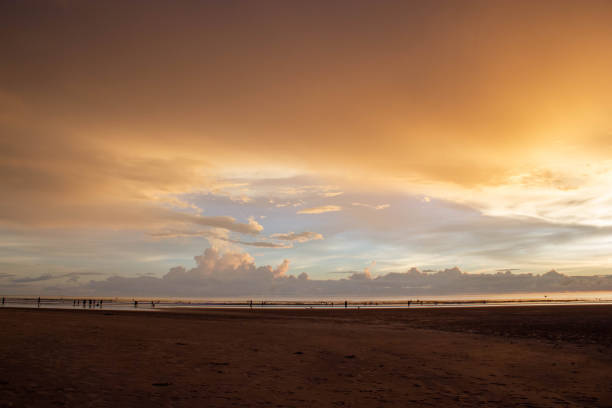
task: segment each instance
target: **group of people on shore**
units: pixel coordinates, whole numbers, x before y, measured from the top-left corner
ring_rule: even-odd
[[[102,299],[98,300],[92,299],[74,299],[73,301],[73,305],[74,307],[82,305],[85,309],[86,307],[93,308],[100,307],[100,309],[103,305],[103,301]],[[139,304],[139,300],[133,300],[133,305],[136,309],[137,308]],[[151,301],[151,307],[154,308],[156,303],[154,302],[156,301]],[[38,303],[40,304],[40,299],[39,297]]]
[[[73,301],[73,305],[74,307],[82,305],[83,308],[87,307],[91,308],[96,307],[100,307],[100,309],[103,305],[103,301],[102,299],[98,300],[92,299],[74,299]]]
[[[139,303],[138,300],[134,300],[134,303],[133,304],[135,308],[138,307]],[[155,308],[155,303],[156,305],[155,301],[151,300],[153,301],[150,302],[151,308]],[[159,302],[160,301],[156,302],[159,303]]]

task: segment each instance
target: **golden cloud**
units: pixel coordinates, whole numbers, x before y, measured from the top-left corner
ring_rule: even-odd
[[[298,211],[297,214],[320,214],[328,212],[332,212],[341,211],[343,207],[336,205],[326,205],[322,206],[314,207],[310,208],[306,208]]]
[[[179,217],[163,206],[169,196],[196,191],[213,191],[219,174],[235,169],[251,169],[254,174],[267,167],[340,179],[369,190],[384,186],[419,187],[433,197],[445,196],[457,201],[470,201],[476,190],[512,186],[527,167],[544,169],[522,179],[523,187],[577,189],[577,179],[551,177],[547,169],[566,163],[577,157],[584,161],[603,162],[609,153],[612,106],[612,3],[604,1],[577,2],[561,0],[554,2],[510,1],[440,2],[434,7],[416,2],[354,2],[349,14],[340,3],[309,5],[292,2],[230,8],[216,3],[195,3],[185,7],[151,0],[147,9],[128,4],[117,7],[86,3],[49,2],[44,13],[22,3],[2,11],[3,35],[0,95],[0,215],[4,224],[38,226],[124,226],[164,223]],[[182,222],[223,224],[247,233],[258,232],[256,225],[236,226],[234,221],[192,217]],[[297,214],[318,214],[342,209],[338,204],[303,209]],[[249,196],[239,192],[232,198],[247,203]],[[321,193],[330,199],[340,191],[330,190]]]

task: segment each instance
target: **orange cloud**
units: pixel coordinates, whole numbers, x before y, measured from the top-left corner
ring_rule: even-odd
[[[505,1],[497,2],[477,1],[457,7],[457,1],[441,1],[433,8],[416,2],[377,4],[355,1],[349,14],[339,3],[321,3],[307,13],[303,4],[274,2],[254,8],[247,4],[231,9],[211,2],[184,7],[151,1],[147,12],[134,5],[100,7],[94,4],[49,3],[47,13],[36,13],[36,7],[18,5],[4,11],[2,107],[3,141],[20,145],[19,151],[4,150],[3,166],[15,161],[23,168],[12,180],[23,180],[22,188],[47,185],[62,190],[83,189],[92,194],[97,181],[114,192],[124,186],[136,194],[149,189],[190,189],[200,167],[256,167],[270,163],[315,172],[329,172],[358,177],[373,173],[405,183],[414,180],[449,182],[466,186],[503,184],[516,168],[533,162],[530,153],[542,148],[557,149],[577,143],[606,147],[612,116],[612,27],[612,6],[606,1],[575,2],[562,0],[555,2]],[[29,137],[31,123],[38,123],[41,131]],[[94,17],[99,25],[83,25]]]
[[[319,214],[328,212],[332,212],[341,211],[343,207],[336,205],[326,205],[322,206],[314,207],[310,208],[306,208],[298,211],[297,214]]]

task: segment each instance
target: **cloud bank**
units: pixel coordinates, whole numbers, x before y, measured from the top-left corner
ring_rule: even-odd
[[[434,272],[427,272],[412,268],[404,272],[391,272],[373,278],[371,270],[374,266],[374,261],[362,272],[352,272],[349,277],[336,280],[312,280],[305,272],[296,276],[289,274],[289,260],[284,260],[277,266],[256,266],[253,256],[243,252],[227,251],[223,252],[215,248],[207,248],[202,255],[193,257],[197,265],[190,269],[180,266],[172,268],[162,277],[143,276],[137,277],[125,277],[115,276],[102,280],[94,280],[68,288],[47,288],[48,292],[58,291],[105,296],[168,296],[210,298],[256,297],[277,298],[320,298],[346,296],[377,298],[381,297],[416,298],[431,295],[492,294],[541,292],[603,291],[612,289],[612,276],[568,276],[552,270],[542,275],[526,274],[515,274],[509,271],[492,274],[478,274],[464,273],[457,267]],[[45,276],[29,281],[50,280],[51,276]],[[20,283],[28,281],[21,279]]]

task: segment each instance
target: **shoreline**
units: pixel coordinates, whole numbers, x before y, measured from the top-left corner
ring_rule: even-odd
[[[556,298],[494,299],[457,299],[443,300],[433,299],[397,300],[355,300],[350,298],[345,301],[330,301],[324,300],[312,301],[278,300],[240,301],[236,300],[226,301],[202,300],[195,301],[171,300],[160,298],[112,298],[58,297],[15,297],[1,297],[2,301],[0,307],[31,308],[42,308],[46,309],[55,308],[67,310],[74,309],[143,310],[153,310],[181,308],[186,309],[313,309],[321,310],[326,309],[381,309],[392,310],[397,309],[444,308],[496,307],[537,306],[559,306],[582,305],[586,306],[607,305],[612,305],[612,300],[597,298],[591,299],[569,298]]]

